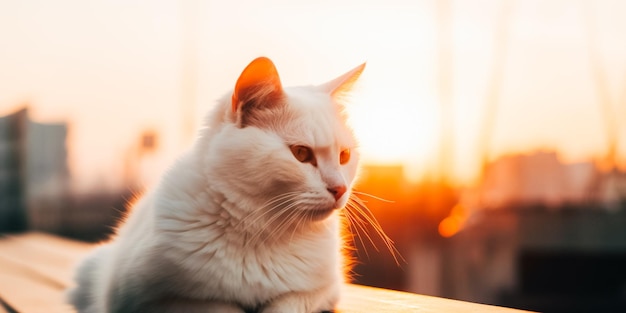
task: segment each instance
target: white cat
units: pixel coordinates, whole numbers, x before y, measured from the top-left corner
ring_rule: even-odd
[[[338,97],[350,87],[364,69],[365,63],[324,85],[283,88],[273,63],[268,58],[257,58],[248,65],[239,78],[231,97],[224,98],[208,117],[205,128],[188,153],[182,156],[164,175],[157,186],[138,201],[113,240],[97,248],[79,267],[76,278],[77,286],[69,292],[70,302],[81,312],[262,312],[307,313],[333,310],[338,300],[346,265],[342,251],[343,246],[340,211],[347,203],[356,174],[359,157],[354,136],[346,124],[346,117]]]

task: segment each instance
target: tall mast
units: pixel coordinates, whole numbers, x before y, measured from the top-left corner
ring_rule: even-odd
[[[599,109],[603,116],[605,127],[607,146],[607,151],[605,157],[606,164],[610,170],[614,170],[616,163],[616,159],[618,139],[617,117],[613,109],[609,88],[605,73],[602,64],[602,59],[598,50],[598,43],[596,39],[597,34],[594,11],[589,3],[582,9],[585,15],[585,19],[587,34],[587,42],[588,54],[593,77],[595,83]]]
[[[494,39],[493,65],[486,93],[486,104],[483,114],[482,128],[478,136],[479,144],[478,150],[481,155],[481,176],[485,174],[486,167],[490,159],[491,141],[493,136],[500,97],[501,88],[504,77],[504,72],[506,61],[508,41],[510,35],[509,31],[514,0],[505,0],[502,4],[502,10],[498,17]]]
[[[454,119],[453,110],[453,85],[453,40],[451,12],[451,0],[437,0],[438,20],[438,84],[440,111],[440,139],[439,146],[438,175],[441,182],[445,183],[449,182],[453,172]]]
[[[197,100],[197,85],[198,81],[197,58],[198,21],[199,7],[197,0],[180,0],[181,18],[182,46],[182,51],[181,55],[182,59],[181,88],[181,128],[182,134],[181,143],[186,147],[194,136],[195,128],[195,119]]]

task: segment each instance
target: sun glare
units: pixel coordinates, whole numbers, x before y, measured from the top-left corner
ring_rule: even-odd
[[[379,1],[324,1],[304,5],[286,0],[236,2],[203,1],[179,7],[178,2],[160,1],[131,9],[101,0],[85,6],[76,6],[74,1],[46,2],[35,12],[21,2],[6,2],[0,11],[0,37],[6,41],[0,60],[1,114],[11,113],[16,105],[29,101],[35,119],[44,122],[66,120],[72,124],[68,139],[69,166],[77,186],[88,188],[121,177],[121,161],[145,128],[157,129],[161,136],[158,156],[165,164],[186,147],[208,111],[222,95],[232,88],[244,65],[260,55],[273,59],[286,86],[322,83],[365,61],[367,65],[352,95],[348,109],[366,164],[402,164],[409,179],[424,177],[447,166],[456,180],[467,181],[477,174],[482,153],[492,156],[550,146],[570,160],[577,161],[604,154],[606,142],[604,122],[590,72],[585,37],[579,34],[583,26],[578,18],[552,20],[527,8],[560,8],[562,4],[526,4],[515,9],[510,31],[499,90],[492,131],[488,133],[489,152],[479,151],[487,92],[494,68],[494,39],[500,6],[455,2],[450,41],[452,61],[448,63],[451,87],[450,111],[442,110],[441,89],[440,39],[438,7],[429,2],[395,0]],[[598,23],[598,32],[611,30],[599,38],[599,58],[606,61],[607,94],[617,101],[625,50],[614,27]],[[454,117],[450,138],[441,136],[442,112]],[[626,128],[620,127],[617,153],[623,161]],[[443,157],[442,144],[450,144],[449,163]],[[615,103],[615,115],[618,120],[625,111]],[[605,16],[622,28],[618,16]],[[104,23],[113,19],[120,23]]]
[[[413,178],[417,175],[423,173],[424,164],[432,157],[432,152],[436,142],[436,114],[433,110],[434,105],[427,99],[417,99],[408,95],[398,94],[399,89],[392,87],[386,87],[384,81],[373,81],[370,76],[366,85],[376,84],[377,88],[359,88],[356,93],[349,108],[351,119],[351,123],[359,140],[364,163],[387,164],[404,164],[408,178]],[[415,168],[421,165],[421,171]]]

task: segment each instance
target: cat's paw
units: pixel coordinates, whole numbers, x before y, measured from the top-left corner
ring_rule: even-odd
[[[169,300],[164,303],[158,303],[144,311],[148,312],[171,313],[185,312],[188,313],[204,313],[208,312],[215,313],[245,313],[245,310],[238,306],[239,305],[223,302],[217,302],[182,299],[180,300]]]
[[[265,307],[260,310],[260,313],[334,313],[334,307],[337,301],[337,296],[333,293],[331,298],[327,293],[327,289],[326,292],[294,293],[285,294],[269,303]]]

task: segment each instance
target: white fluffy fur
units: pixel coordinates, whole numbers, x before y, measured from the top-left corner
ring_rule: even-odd
[[[69,292],[71,303],[81,312],[264,312],[306,313],[333,310],[339,298],[339,290],[343,280],[342,244],[340,233],[340,210],[346,203],[357,171],[358,157],[355,140],[333,95],[343,84],[352,83],[362,68],[358,71],[333,81],[336,86],[293,87],[282,90],[282,104],[259,113],[269,116],[253,126],[237,125],[237,113],[231,110],[230,96],[221,100],[207,119],[207,124],[190,150],[169,169],[155,188],[144,195],[135,205],[114,239],[96,249],[79,267],[76,278],[77,286]],[[291,152],[289,145],[304,145],[313,149],[318,164],[300,163]],[[345,183],[349,190],[337,202],[327,188]],[[352,156],[347,164],[341,165],[338,160],[341,149],[351,148]]]

